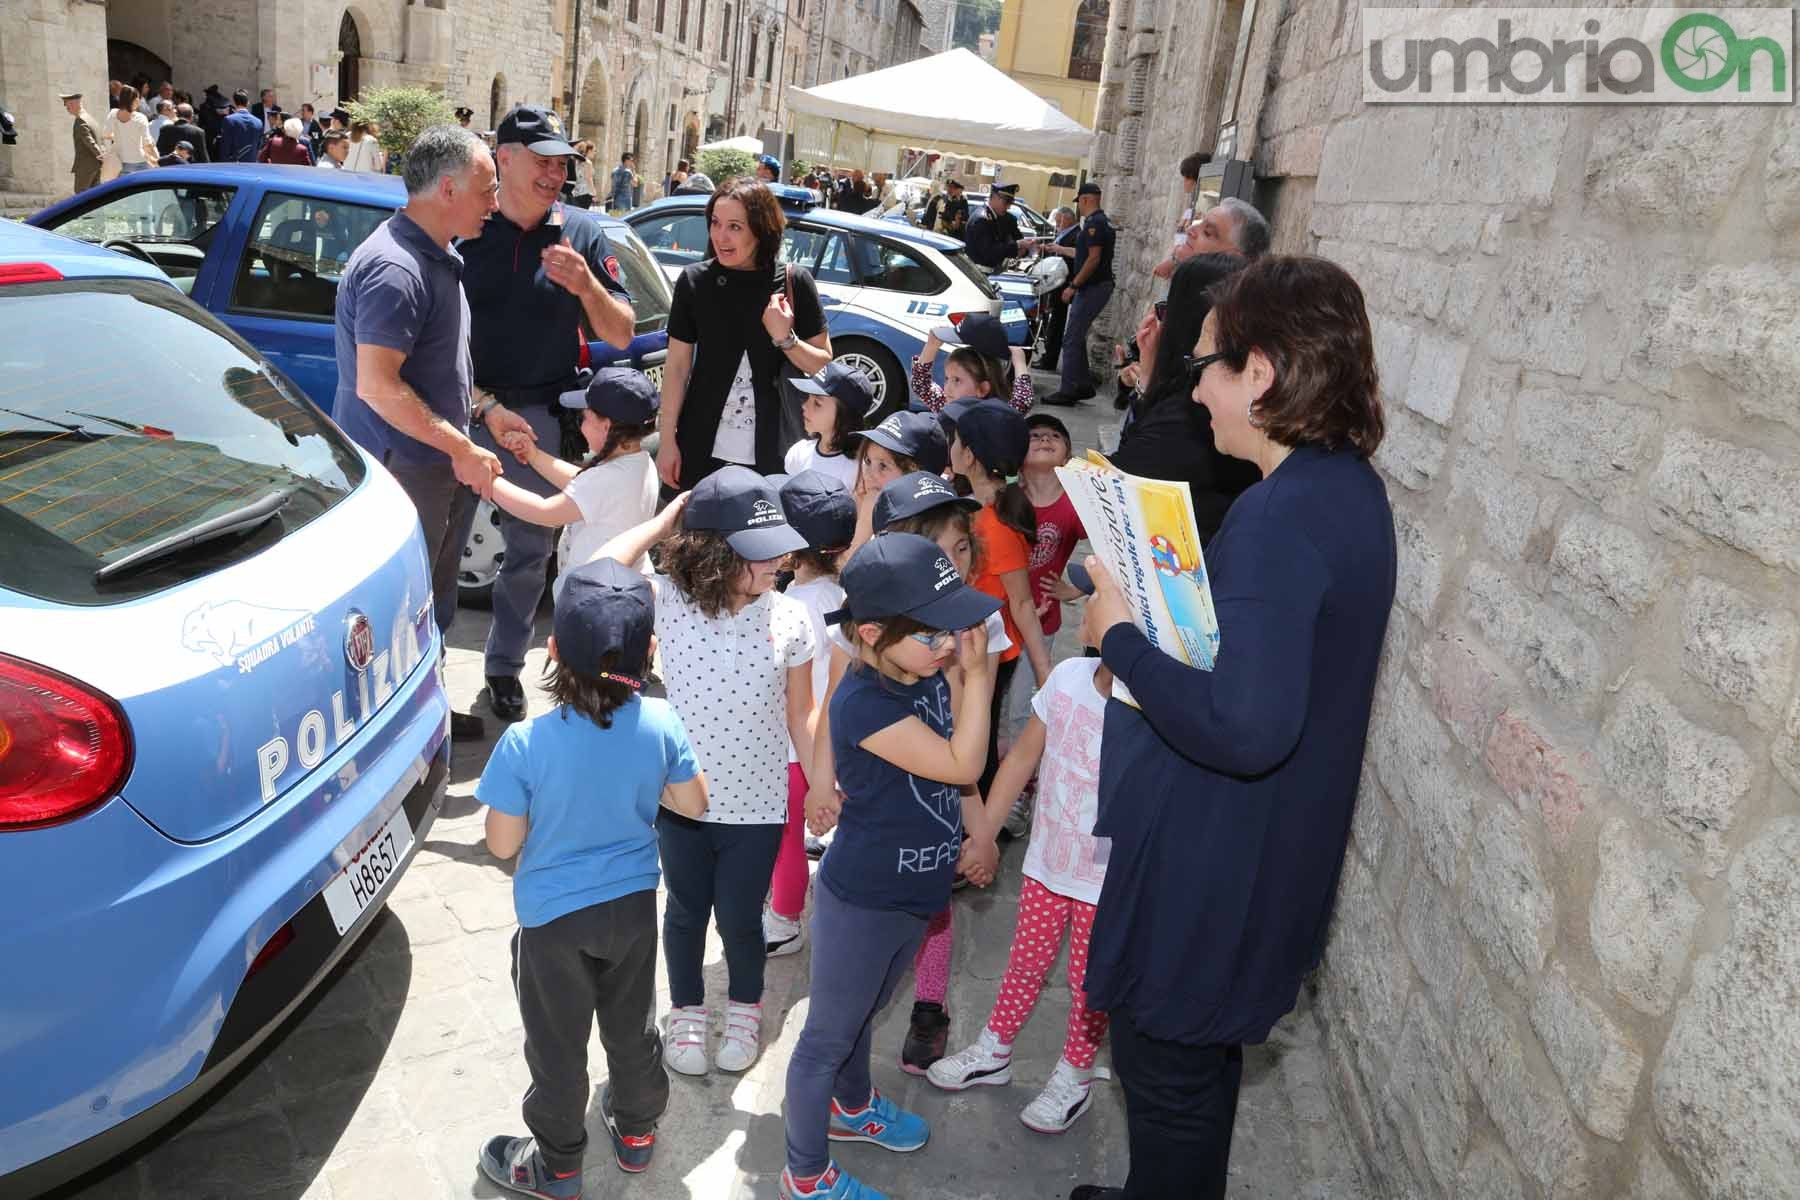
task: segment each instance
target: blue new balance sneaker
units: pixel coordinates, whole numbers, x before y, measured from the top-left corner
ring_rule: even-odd
[[[790,1171],[784,1167],[778,1185],[778,1200],[888,1200],[886,1195],[862,1184],[843,1171],[833,1161],[824,1173],[804,1186],[795,1180]]]
[[[478,1162],[482,1172],[495,1183],[511,1191],[545,1200],[579,1200],[582,1190],[582,1178],[580,1169],[565,1173],[552,1172],[547,1167],[532,1138],[500,1135],[490,1139],[481,1149]]]
[[[611,1087],[609,1083],[602,1087],[600,1099],[601,1113],[612,1143],[617,1163],[620,1169],[628,1173],[640,1173],[648,1168],[654,1155],[656,1136],[654,1129],[643,1135],[628,1135],[621,1132],[613,1112]]]
[[[832,1103],[828,1135],[832,1141],[855,1141],[872,1143],[894,1152],[911,1152],[922,1148],[929,1139],[929,1126],[921,1116],[904,1110],[872,1089],[869,1104],[857,1112],[846,1111],[834,1098]]]

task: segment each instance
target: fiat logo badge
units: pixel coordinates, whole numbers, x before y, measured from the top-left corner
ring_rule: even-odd
[[[348,664],[357,674],[365,671],[373,661],[375,644],[373,628],[368,616],[353,609],[348,617],[345,641],[345,653]]]

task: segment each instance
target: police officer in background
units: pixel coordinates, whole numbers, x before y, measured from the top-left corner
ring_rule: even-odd
[[[1061,387],[1042,402],[1054,406],[1074,406],[1096,395],[1088,355],[1087,336],[1092,323],[1110,299],[1114,289],[1113,261],[1116,233],[1102,208],[1102,189],[1092,180],[1081,184],[1076,199],[1080,222],[1072,259],[1070,284],[1059,294],[1062,301],[1068,307],[1061,358]]]
[[[952,178],[945,182],[945,198],[938,214],[939,227],[947,235],[958,238],[964,237],[970,214],[969,201],[959,180]]]
[[[772,184],[780,182],[780,161],[771,155],[765,154],[757,158],[756,174],[757,178],[764,183]]]
[[[541,496],[554,495],[558,489],[497,445],[501,435],[520,429],[553,455],[562,452],[558,395],[577,386],[578,359],[589,334],[622,349],[631,342],[635,326],[634,313],[600,222],[586,211],[562,205],[558,199],[575,151],[556,115],[541,107],[519,106],[507,114],[496,131],[499,210],[489,217],[480,237],[461,243],[463,282],[469,304],[475,391],[473,437],[477,444],[499,453],[508,480]],[[498,515],[505,551],[492,592],[492,621],[485,648],[485,672],[491,708],[502,720],[519,720],[526,712],[520,678],[557,531]]]
[[[1006,260],[1029,251],[1035,243],[1034,239],[1021,236],[1017,223],[1010,210],[1018,188],[1017,183],[991,187],[986,203],[969,218],[964,238],[971,259],[981,266],[994,270],[1001,268]]]

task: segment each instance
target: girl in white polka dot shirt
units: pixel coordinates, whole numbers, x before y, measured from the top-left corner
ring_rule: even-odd
[[[724,1071],[745,1071],[758,1056],[765,957],[762,910],[787,817],[789,739],[804,762],[811,759],[813,626],[802,604],[773,590],[780,561],[806,543],[786,522],[775,486],[747,468],[731,464],[708,476],[655,519],[610,541],[599,553],[629,563],[663,539],[662,572],[650,578],[657,595],[656,626],[667,698],[680,715],[711,786],[708,811],[697,821],[666,811],[658,817],[658,840],[667,892],[663,937],[672,1004],[664,1052],[669,1068],[691,1076],[707,1073],[708,1019],[702,974],[707,922],[716,919],[728,970],[728,1001],[714,1064]]]

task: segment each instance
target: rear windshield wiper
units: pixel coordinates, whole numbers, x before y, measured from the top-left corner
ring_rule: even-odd
[[[218,515],[187,529],[166,536],[97,569],[94,575],[94,583],[104,583],[150,563],[168,558],[228,536],[253,529],[274,517],[287,503],[291,496],[291,490],[280,489],[246,505]]]
[[[81,426],[54,420],[44,416],[7,407],[0,407],[0,412],[4,412],[59,429],[88,441],[98,441],[102,436]]]

